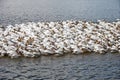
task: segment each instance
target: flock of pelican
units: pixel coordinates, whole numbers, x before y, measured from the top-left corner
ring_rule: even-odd
[[[53,22],[37,22],[39,23],[31,22],[19,24],[15,24],[14,26],[10,25],[6,27],[4,27],[0,26],[0,56],[10,56],[11,58],[15,58],[21,56],[30,57],[34,57],[42,55],[47,55],[51,54],[56,55],[61,55],[67,53],[77,54],[86,53],[107,53],[109,52],[114,53],[112,52],[120,53],[120,21],[118,20],[119,21],[109,23],[109,22],[102,21],[98,21],[98,23],[89,22],[83,21],[71,21]]]

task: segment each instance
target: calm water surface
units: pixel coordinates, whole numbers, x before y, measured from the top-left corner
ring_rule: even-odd
[[[108,54],[104,55],[96,54],[92,54],[90,55],[67,55],[62,57],[48,56],[44,57],[44,56],[37,58],[20,58],[16,59],[4,58],[0,58],[0,80],[120,80],[120,54]]]
[[[30,21],[38,22],[39,21],[53,21],[70,20],[70,19],[77,20],[90,20],[95,21],[99,19],[104,19],[108,21],[114,21],[118,18],[120,18],[120,0],[0,0],[0,24],[11,24],[22,23]]]
[[[102,55],[96,54],[92,54],[90,55],[68,55],[61,57],[48,56],[46,57],[43,56],[38,58],[20,58],[16,59],[4,58],[0,58],[0,80],[120,80],[120,54],[110,54]],[[104,19],[108,21],[114,21],[118,18],[120,18],[120,0],[0,0],[0,24],[5,25],[21,23],[24,23],[30,21],[36,22],[41,21],[58,21],[71,19],[76,20],[90,20],[95,21],[99,19]]]

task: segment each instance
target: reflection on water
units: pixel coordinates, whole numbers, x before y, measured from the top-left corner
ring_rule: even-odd
[[[68,0],[34,0],[35,1],[31,0],[0,0],[0,24],[12,24],[24,22],[33,21],[54,21],[65,20],[72,19],[91,20],[95,21],[99,19],[104,19],[108,21],[113,21],[120,17],[120,0]]]
[[[4,58],[0,58],[0,80],[18,80],[16,79],[25,80],[62,80],[119,80],[120,78],[120,54],[109,54],[103,55],[95,54],[92,54],[88,55],[68,55],[61,57],[47,56],[45,57],[43,56],[39,58],[20,58],[16,59]]]

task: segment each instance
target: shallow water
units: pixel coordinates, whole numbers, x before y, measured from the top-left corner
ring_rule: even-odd
[[[44,56],[37,58],[20,58],[16,59],[4,58],[0,58],[0,80],[37,80],[119,80],[120,78],[120,54],[107,54],[103,55],[97,54],[92,54],[88,55],[66,55],[61,57],[49,56]]]
[[[95,21],[99,19],[104,19],[108,21],[114,21],[118,18],[120,18],[120,0],[68,0],[34,0],[35,1],[31,0],[0,0],[0,24],[4,25],[9,24],[24,23],[30,21],[38,22],[39,21],[55,21],[68,20],[72,19],[77,20],[86,20]]]

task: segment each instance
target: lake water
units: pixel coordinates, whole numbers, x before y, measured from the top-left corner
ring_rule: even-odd
[[[120,0],[33,0],[35,1],[31,0],[0,0],[0,24],[6,25],[10,24],[23,23],[30,21],[38,22],[39,21],[54,21],[69,20],[73,19],[74,20],[84,20],[97,21],[99,19],[104,19],[108,21],[114,21],[118,18],[120,18]]]
[[[108,54],[110,53],[103,55],[98,54],[84,55],[68,55],[60,57],[50,56],[44,56],[37,58],[19,58],[15,59],[5,58],[0,58],[0,80],[120,80],[120,54]],[[23,23],[31,21],[35,22],[42,21],[54,21],[69,20],[73,19],[74,20],[79,20],[96,21],[99,19],[104,19],[108,21],[114,21],[118,18],[120,18],[120,0],[0,0],[0,24],[5,25]]]
[[[20,58],[16,59],[4,58],[0,58],[0,80],[120,80],[120,54],[107,54],[103,55],[97,54],[92,54],[88,55],[66,55],[61,57],[49,56],[44,56],[37,58]]]

